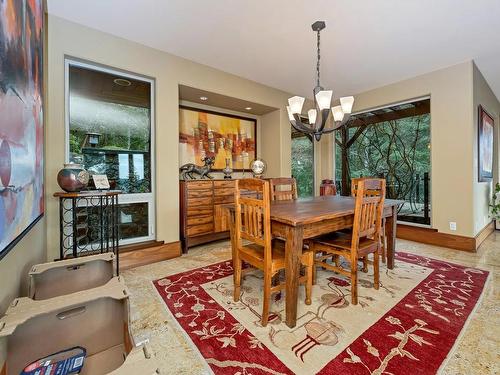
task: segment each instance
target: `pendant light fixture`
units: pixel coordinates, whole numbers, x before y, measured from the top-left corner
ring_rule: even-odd
[[[295,96],[288,99],[289,106],[286,107],[291,125],[298,131],[305,134],[314,135],[315,140],[319,141],[322,135],[333,132],[346,124],[352,110],[354,100],[353,96],[344,97],[340,98],[340,105],[333,107],[331,105],[333,94],[333,90],[325,90],[320,83],[320,33],[326,26],[325,21],[316,21],[312,26],[312,30],[317,33],[317,47],[316,86],[313,90],[315,109],[308,110],[308,123],[302,122],[301,114],[305,98],[299,96]],[[325,128],[331,110],[333,118],[333,127]]]

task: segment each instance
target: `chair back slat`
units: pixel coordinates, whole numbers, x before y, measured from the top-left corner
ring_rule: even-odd
[[[356,181],[355,210],[353,228],[353,246],[357,247],[360,238],[368,237],[380,240],[382,217],[385,195],[385,185],[386,183],[384,179],[377,179],[363,178]]]
[[[271,200],[275,201],[282,200],[293,200],[297,199],[297,193],[296,178],[281,177],[279,178],[273,178],[269,179],[270,184],[271,196]]]
[[[235,237],[238,248],[241,247],[241,240],[243,239],[265,247],[267,252],[271,255],[270,212],[269,183],[267,181],[259,179],[242,179],[236,181],[235,198]]]

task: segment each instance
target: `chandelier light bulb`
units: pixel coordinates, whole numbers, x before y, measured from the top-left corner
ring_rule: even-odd
[[[310,109],[308,112],[309,125],[310,124],[312,125],[315,124],[317,115],[317,111],[314,109]]]
[[[301,114],[303,105],[305,100],[305,98],[299,96],[295,96],[288,99],[289,104],[291,113],[294,114]]]
[[[324,91],[320,91],[314,96],[316,97],[316,101],[320,110],[328,109],[330,106],[333,93],[333,91],[329,90],[322,90]]]
[[[349,114],[351,113],[354,101],[354,97],[353,96],[350,96],[346,97],[341,97],[340,100],[341,107],[343,112]]]
[[[336,106],[332,108],[332,112],[333,116],[335,122],[339,122],[343,120],[344,116],[344,113],[341,106]]]

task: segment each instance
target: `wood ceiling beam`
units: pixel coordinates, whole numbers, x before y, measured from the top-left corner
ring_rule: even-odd
[[[350,120],[348,127],[353,128],[362,126],[366,126],[377,123],[396,120],[425,114],[430,112],[430,100],[426,100],[419,102],[415,103],[416,105],[414,107],[402,109],[393,109],[394,107],[391,108],[392,112],[379,112],[375,111],[371,112],[373,115],[368,117],[362,118],[357,118],[353,115],[354,119]]]

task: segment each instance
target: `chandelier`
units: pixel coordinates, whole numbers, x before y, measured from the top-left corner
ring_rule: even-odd
[[[308,111],[308,123],[303,122],[301,116],[302,108],[306,98],[295,96],[288,99],[289,106],[286,107],[291,125],[298,131],[305,134],[314,135],[315,140],[319,141],[322,135],[330,133],[345,125],[348,119],[352,109],[354,101],[354,96],[340,97],[340,105],[331,107],[331,102],[333,94],[333,90],[325,90],[320,84],[320,33],[326,26],[325,21],[317,21],[312,24],[312,30],[317,33],[317,53],[316,76],[316,87],[313,89],[315,108]],[[325,128],[330,113],[330,109],[333,117],[333,127]]]

